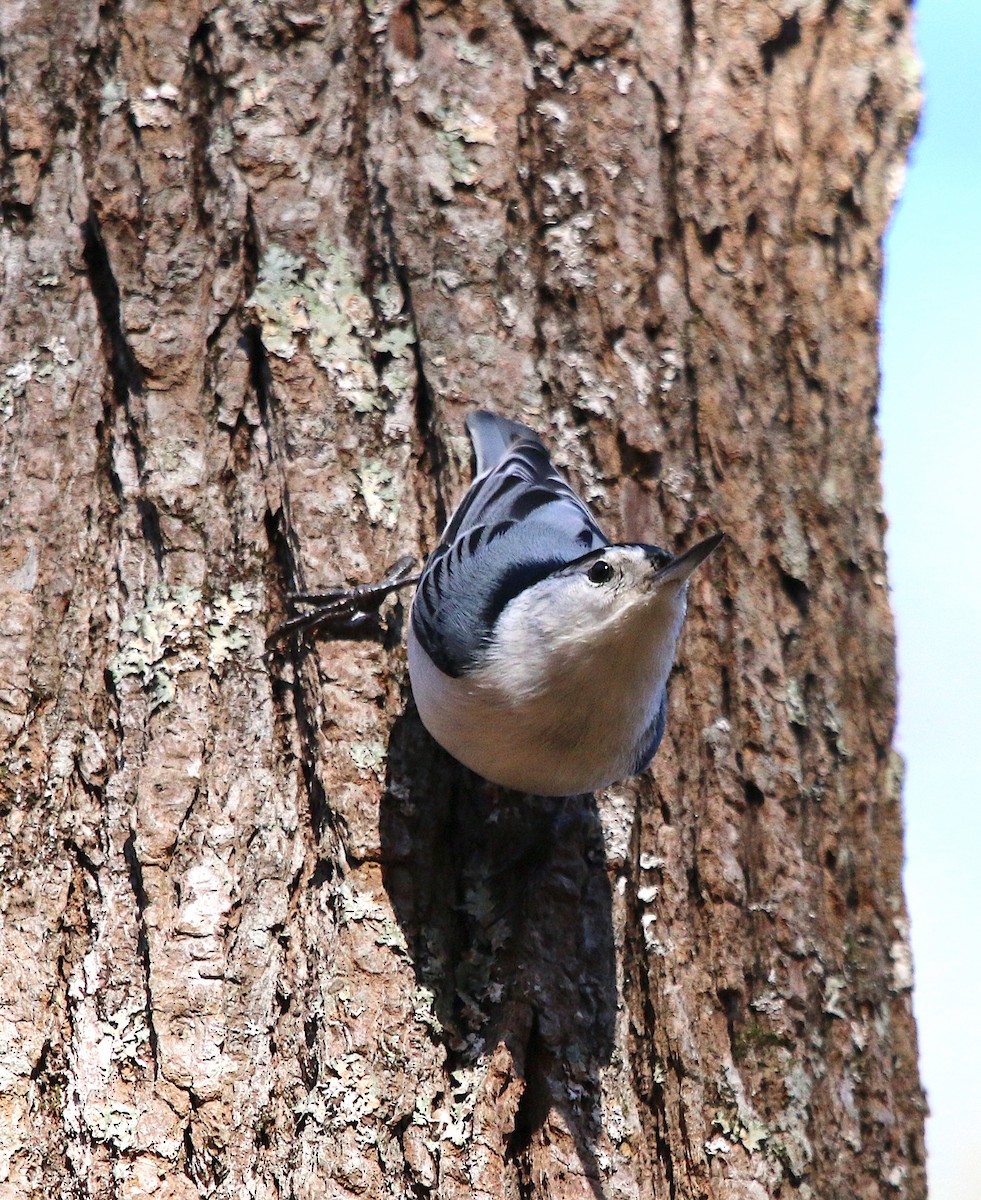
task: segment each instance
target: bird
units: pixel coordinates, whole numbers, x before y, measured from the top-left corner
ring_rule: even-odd
[[[475,476],[418,577],[409,577],[402,559],[383,584],[387,590],[417,582],[409,618],[408,665],[412,693],[423,726],[449,754],[483,778],[506,789],[542,796],[568,796],[596,792],[647,769],[665,733],[668,682],[686,609],[689,579],[725,537],[717,532],[676,555],[650,543],[612,542],[554,464],[543,440],[528,426],[489,411],[474,411],[465,421],[476,459]]]

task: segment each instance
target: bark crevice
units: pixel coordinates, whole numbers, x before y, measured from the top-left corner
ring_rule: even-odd
[[[160,1070],[159,1041],[156,1027],[152,985],[150,944],[146,916],[149,900],[144,884],[142,864],[137,849],[135,832],[131,832],[124,843],[123,852],[129,879],[136,906],[137,950],[143,975],[144,1015],[147,1027],[154,1079],[158,1076]]]

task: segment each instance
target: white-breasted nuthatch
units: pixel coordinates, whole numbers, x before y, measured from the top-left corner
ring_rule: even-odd
[[[410,613],[409,676],[420,717],[431,735],[455,758],[488,780],[514,790],[543,795],[569,795],[594,791],[646,769],[658,747],[666,725],[666,685],[686,608],[688,579],[724,537],[717,533],[677,556],[647,544],[610,544],[581,500],[557,473],[540,438],[526,426],[487,412],[476,412],[466,420],[476,456],[476,475],[422,571]],[[391,590],[409,580],[394,575],[382,586]]]

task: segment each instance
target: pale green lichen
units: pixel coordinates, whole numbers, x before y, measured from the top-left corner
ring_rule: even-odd
[[[269,354],[290,361],[303,341],[315,363],[334,380],[339,392],[360,412],[387,409],[390,400],[400,400],[413,389],[415,376],[414,332],[403,308],[402,293],[390,285],[383,285],[375,296],[385,328],[375,328],[375,310],[356,278],[345,251],[321,239],[317,246],[318,265],[311,265],[278,245],[271,245],[263,259],[257,284],[249,303],[259,319],[263,344]]]
[[[369,29],[372,34],[381,34],[387,31],[392,12],[396,5],[390,0],[367,0],[365,10],[369,19]]]
[[[404,956],[408,956],[408,946],[401,930],[383,905],[377,903],[371,894],[356,889],[346,881],[337,888],[336,899],[339,923],[343,925],[350,923],[364,923],[375,928],[374,941],[376,945],[389,947]]]
[[[413,1004],[413,1015],[416,1021],[428,1028],[437,1036],[443,1034],[444,1028],[435,1011],[435,994],[432,989],[424,985],[420,985],[415,989]]]
[[[400,490],[393,472],[383,463],[373,460],[363,462],[356,470],[359,483],[359,491],[363,499],[369,520],[373,523],[380,523],[389,528],[393,528],[397,522],[399,510]]]
[[[392,949],[398,954],[405,957],[409,957],[409,949],[404,935],[395,921],[388,916],[381,920],[381,927],[374,939],[375,945],[388,947]]]
[[[122,638],[119,650],[108,666],[117,686],[127,677],[137,677],[151,697],[151,711],[173,699],[176,693],[175,680],[182,673],[199,666],[202,662],[198,636],[202,622],[202,594],[197,588],[179,587],[171,594],[164,585],[154,585],[148,592],[143,610],[126,618],[122,625]]]
[[[372,349],[377,354],[389,356],[389,361],[382,366],[380,380],[383,390],[393,397],[398,397],[408,392],[414,386],[415,374],[415,363],[413,347],[415,342],[415,336],[411,328],[405,325],[391,327],[381,334],[372,339]]]
[[[497,337],[489,334],[474,334],[466,340],[467,361],[477,366],[492,366],[499,361],[501,344]]]
[[[112,1031],[112,1060],[119,1062],[130,1061],[135,1063],[140,1060],[142,1047],[149,1042],[149,1029],[144,1008],[124,1008],[107,1016],[104,1021],[105,1026]]]
[[[577,287],[584,288],[592,286],[595,282],[595,273],[592,263],[590,246],[592,242],[591,231],[595,223],[592,213],[582,212],[574,215],[563,222],[547,228],[545,232],[546,249],[561,261],[568,279]]]
[[[137,1109],[127,1105],[118,1103],[111,1103],[102,1109],[94,1104],[86,1105],[84,1112],[85,1121],[94,1140],[111,1143],[120,1151],[129,1151],[136,1145],[139,1114]]]
[[[720,1110],[713,1116],[712,1125],[719,1129],[723,1139],[732,1144],[739,1143],[750,1153],[758,1152],[763,1148],[763,1144],[771,1137],[771,1132],[767,1127],[752,1116],[744,1120],[736,1116],[729,1116]],[[716,1153],[725,1152],[720,1148],[713,1151]],[[706,1144],[707,1152],[713,1153]]]
[[[180,95],[179,88],[168,80],[157,86],[145,86],[139,99],[132,97],[129,101],[129,109],[133,122],[141,128],[170,128],[174,121],[174,110]]]
[[[768,1154],[793,1176],[799,1179],[805,1175],[813,1158],[813,1151],[804,1131],[806,1125],[798,1118],[794,1118],[795,1129],[776,1136],[767,1144]],[[804,1200],[804,1194],[802,1190],[800,1200]],[[861,1147],[852,1145],[857,1149]],[[848,1144],[853,1144],[850,1139]]]
[[[211,617],[207,626],[209,642],[208,659],[209,666],[214,673],[230,659],[236,651],[242,649],[248,644],[250,634],[247,627],[239,620],[243,615],[254,610],[253,600],[247,595],[243,586],[239,584],[233,584],[227,596],[219,596],[211,603]]]
[[[896,992],[911,990],[914,984],[914,974],[909,922],[905,917],[895,917],[894,922],[897,938],[890,947],[890,955],[893,975],[891,989]]]
[[[768,1143],[768,1153],[796,1178],[802,1178],[806,1174],[815,1154],[807,1133],[811,1118],[811,1108],[812,1082],[801,1064],[797,1063],[783,1082],[790,1102],[777,1119],[777,1131]],[[861,1141],[845,1131],[844,1136],[853,1149],[860,1149]]]
[[[476,163],[467,155],[459,135],[439,128],[436,132],[436,137],[448,161],[451,178],[456,182],[470,187],[477,181],[478,175]]]
[[[682,353],[676,348],[668,346],[661,352],[660,357],[661,366],[659,384],[659,389],[663,395],[670,391],[684,367],[684,359]]]
[[[806,727],[808,722],[806,707],[800,682],[792,678],[787,681],[785,702],[790,723],[802,728]]]
[[[496,126],[494,122],[471,109],[458,110],[453,108],[444,107],[437,110],[437,118],[443,131],[447,134],[458,138],[465,143],[472,145],[496,145]]]
[[[51,377],[58,367],[65,367],[73,361],[73,357],[64,338],[55,337],[27,350],[20,359],[3,369],[0,381],[0,421],[7,421],[13,413],[15,399],[28,396],[30,391],[29,385],[36,380],[40,381]]]
[[[216,675],[238,650],[247,645],[250,635],[240,619],[253,610],[254,602],[240,585],[233,585],[229,593],[205,602],[199,588],[178,587],[171,591],[162,583],[148,589],[142,611],[127,617],[122,623],[119,649],[110,661],[109,669],[118,688],[125,678],[137,678],[150,697],[151,711],[173,700],[176,694],[176,681],[181,674],[206,664]]]
[[[454,47],[457,56],[462,62],[485,69],[493,66],[495,62],[495,57],[489,50],[459,34],[454,41]]]
[[[474,1065],[450,1071],[450,1094],[452,1098],[448,1108],[442,1108],[434,1114],[432,1123],[437,1126],[439,1140],[448,1141],[457,1147],[466,1145],[471,1138],[474,1109],[477,1097],[481,1094],[486,1083],[489,1067],[487,1061],[481,1060]],[[434,1153],[438,1152],[438,1145],[427,1140],[426,1144]]]
[[[622,1107],[611,1099],[607,1105],[605,1126],[608,1135],[614,1144],[620,1144],[627,1140],[628,1134],[626,1117]]]
[[[350,1053],[332,1061],[323,1069],[334,1077],[323,1079],[301,1100],[293,1107],[294,1114],[307,1116],[323,1127],[340,1128],[349,1125],[359,1125],[380,1107],[381,1101],[378,1094],[372,1065],[360,1054]]]
[[[373,921],[379,922],[384,920],[387,915],[384,908],[376,902],[370,894],[356,890],[347,881],[339,886],[336,893],[339,918],[342,925],[350,922]]]
[[[297,350],[296,335],[309,329],[309,322],[304,302],[303,261],[274,243],[268,249],[262,262],[256,287],[248,302],[260,321],[263,345],[268,353],[287,360],[291,360]]]
[[[383,320],[390,322],[396,321],[402,316],[404,304],[402,292],[397,286],[389,283],[382,283],[374,291],[374,298],[379,312]]]
[[[383,775],[385,760],[385,746],[380,742],[372,742],[368,743],[354,743],[349,746],[349,755],[359,770],[374,773],[379,779]]]
[[[466,148],[470,145],[495,145],[497,129],[494,122],[470,109],[461,110],[450,106],[440,106],[433,115],[437,124],[436,138],[448,162],[451,177],[454,182],[467,186],[473,186],[479,179],[478,165],[470,156]]]

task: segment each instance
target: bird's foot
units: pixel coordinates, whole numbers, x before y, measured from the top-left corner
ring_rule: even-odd
[[[417,582],[420,576],[412,574],[416,562],[410,555],[400,559],[390,567],[383,578],[378,582],[351,586],[340,585],[316,592],[292,592],[287,594],[287,604],[296,614],[279,625],[267,639],[267,647],[296,635],[321,632],[346,633],[356,629],[375,618],[382,603],[392,593]]]

